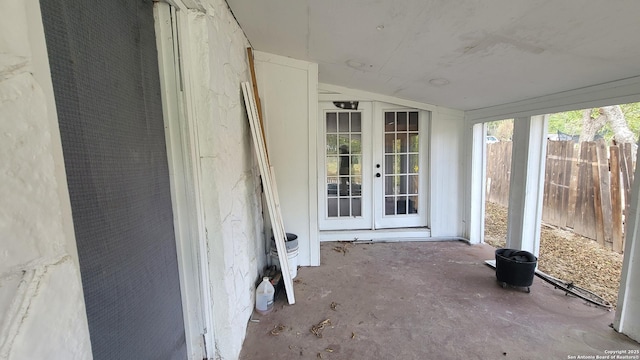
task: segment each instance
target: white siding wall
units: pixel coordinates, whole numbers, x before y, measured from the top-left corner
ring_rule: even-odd
[[[439,109],[433,112],[430,135],[430,171],[429,175],[430,183],[430,228],[432,237],[464,236],[466,227],[464,223],[466,196],[465,186],[466,174],[465,168],[467,161],[465,154],[464,133],[464,113],[456,111],[449,111],[445,109]]]
[[[303,266],[312,265],[319,265],[319,243],[316,238],[317,234],[317,213],[310,213],[310,203],[315,206],[316,201],[316,190],[310,191],[310,184],[316,181],[315,171],[317,167],[315,163],[309,164],[309,152],[315,153],[316,142],[317,94],[317,65],[303,61],[295,60],[261,52],[255,52],[258,88],[263,107],[266,138],[270,161],[274,168],[283,218],[286,231],[298,235],[299,247],[298,263]]]
[[[212,0],[209,5],[205,5],[204,11],[190,11],[188,17],[190,30],[189,37],[191,53],[186,55],[191,59],[189,71],[193,82],[192,99],[196,137],[195,151],[197,155],[196,171],[200,181],[200,193],[196,194],[202,203],[210,273],[210,286],[213,304],[204,305],[213,307],[215,346],[219,357],[223,359],[234,359],[238,357],[244,339],[247,323],[254,306],[255,281],[266,262],[260,195],[260,185],[240,83],[249,80],[249,76],[246,47],[250,45],[223,0]]]
[[[38,1],[7,0],[0,2],[0,185],[0,280],[0,359],[88,359],[92,357],[69,201],[56,114]]]

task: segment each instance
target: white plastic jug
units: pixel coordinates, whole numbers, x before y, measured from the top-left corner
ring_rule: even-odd
[[[273,309],[274,297],[275,290],[273,286],[270,282],[268,277],[264,277],[262,282],[258,286],[256,292],[256,311],[261,314],[267,314]]]

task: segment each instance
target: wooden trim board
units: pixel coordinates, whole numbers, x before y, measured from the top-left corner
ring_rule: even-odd
[[[282,275],[289,304],[295,304],[295,299],[291,275],[289,268],[286,245],[286,235],[278,201],[277,190],[275,186],[275,177],[273,173],[273,168],[270,166],[266,151],[266,145],[259,119],[254,96],[250,82],[242,82],[242,90],[253,139],[254,148],[258,161],[271,223],[278,255],[282,271]]]

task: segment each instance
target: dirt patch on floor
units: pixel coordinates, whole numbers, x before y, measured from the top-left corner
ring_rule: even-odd
[[[566,281],[570,281],[601,296],[615,306],[617,300],[623,256],[602,247],[593,240],[579,236],[570,231],[548,227],[543,224],[541,232],[540,254],[538,264],[540,270],[550,275]],[[485,229],[485,242],[497,248],[505,246],[507,229],[507,208],[494,203],[486,202]]]

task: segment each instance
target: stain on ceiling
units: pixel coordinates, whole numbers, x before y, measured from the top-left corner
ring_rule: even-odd
[[[633,77],[640,76],[640,0],[599,1],[557,0],[362,0],[226,0],[254,48],[261,51],[319,63],[319,82],[373,92],[461,110],[479,109]]]

